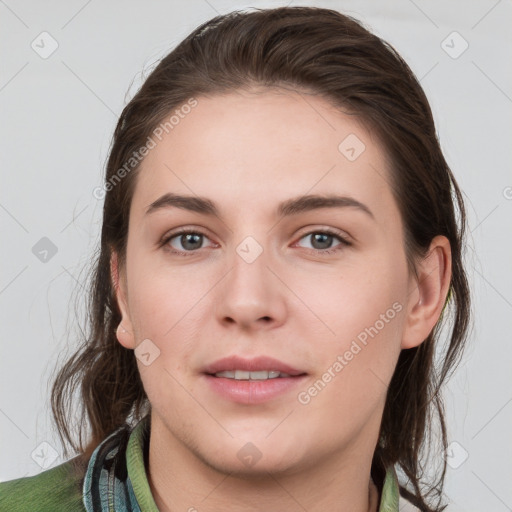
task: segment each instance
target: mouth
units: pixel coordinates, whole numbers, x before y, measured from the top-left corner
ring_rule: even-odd
[[[271,379],[293,377],[290,374],[276,370],[270,370],[250,371],[240,370],[229,370],[217,372],[214,374],[209,374],[215,377],[220,377],[237,380],[257,380],[259,381]]]
[[[290,392],[307,377],[307,372],[298,369],[276,359],[265,356],[249,359],[245,359],[238,356],[232,356],[215,361],[203,369],[203,374],[211,390],[223,398],[237,403],[250,404],[257,404],[269,401]]]
[[[277,359],[267,356],[260,356],[253,358],[245,358],[236,355],[232,355],[215,361],[203,368],[203,372],[210,375],[216,375],[220,373],[227,373],[221,377],[232,378],[240,380],[263,380],[269,378],[277,378],[281,376],[290,377],[306,374],[307,373]]]

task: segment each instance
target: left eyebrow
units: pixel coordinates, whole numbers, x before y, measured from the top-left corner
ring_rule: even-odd
[[[279,217],[284,217],[308,211],[324,208],[354,208],[366,214],[375,220],[374,216],[370,209],[364,204],[354,198],[349,196],[327,195],[307,195],[285,201],[278,206],[278,213]]]
[[[364,204],[354,198],[349,196],[327,195],[306,195],[284,201],[278,205],[277,212],[277,216],[281,218],[290,216],[305,212],[323,208],[354,208],[364,213],[375,220],[374,216],[370,209]],[[146,215],[160,210],[174,207],[210,216],[220,217],[219,209],[214,202],[207,198],[197,196],[181,195],[170,193],[166,193],[149,205],[146,211]]]

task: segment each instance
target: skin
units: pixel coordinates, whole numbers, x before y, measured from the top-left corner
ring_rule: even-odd
[[[161,511],[193,510],[302,511],[338,510],[359,512],[378,510],[378,494],[370,478],[371,461],[377,441],[387,391],[400,351],[421,344],[440,317],[451,277],[451,254],[448,240],[440,235],[433,240],[428,255],[417,263],[419,280],[408,273],[404,249],[402,219],[388,183],[390,172],[382,145],[355,117],[342,113],[321,97],[285,90],[256,89],[210,97],[197,97],[198,104],[142,161],[130,211],[126,267],[119,268],[115,252],[110,264],[122,321],[116,335],[123,346],[131,350],[148,338],[161,353],[148,367],[137,360],[141,378],[152,407],[148,474],[155,501]],[[267,354],[308,373],[306,385],[263,404],[236,404],[214,393],[200,376],[203,366],[232,353],[247,357]],[[296,395],[318,380],[366,327],[371,326],[397,302],[403,307],[307,405],[299,402]],[[280,219],[274,213],[279,202],[309,193],[349,195],[368,206],[374,218],[352,207],[319,209]],[[212,217],[174,207],[145,216],[148,206],[166,192],[211,198],[218,206],[221,215]],[[179,234],[165,246],[189,255],[179,256],[157,243],[180,227],[189,227],[204,234],[193,250]],[[350,133],[365,143],[365,151],[351,162],[337,148]],[[253,263],[246,262],[235,249],[249,235],[264,249]],[[236,453],[250,441],[262,455],[253,466],[243,465]],[[312,235],[328,228],[336,230],[353,244],[345,247],[336,237],[320,246]],[[340,249],[324,256],[325,248]]]

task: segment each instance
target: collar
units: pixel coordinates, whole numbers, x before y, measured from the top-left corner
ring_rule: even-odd
[[[126,423],[106,438],[95,450],[92,454],[87,467],[83,485],[83,502],[87,512],[159,512],[152,495],[145,468],[145,457],[147,457],[149,446],[150,416],[146,415],[132,430]],[[382,489],[379,512],[399,512],[399,484],[394,466],[389,466],[386,471]]]

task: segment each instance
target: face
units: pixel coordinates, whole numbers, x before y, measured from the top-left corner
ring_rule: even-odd
[[[118,339],[127,348],[135,349],[141,378],[152,407],[152,433],[189,451],[210,467],[232,472],[297,472],[334,456],[358,457],[361,452],[374,453],[386,392],[407,330],[406,316],[415,285],[407,270],[403,239],[403,224],[392,193],[384,151],[375,137],[353,116],[345,115],[321,98],[289,91],[264,89],[197,98],[197,105],[157,143],[142,162],[130,210],[126,267],[121,269],[118,299],[123,316]],[[280,377],[260,381],[264,373],[246,374],[250,370],[280,371]],[[187,200],[158,200],[167,193],[191,198]],[[241,372],[221,376],[209,375],[221,370]],[[319,199],[292,203],[311,194]],[[222,363],[215,362],[233,356],[241,359]],[[345,200],[324,201],[335,196]]]

